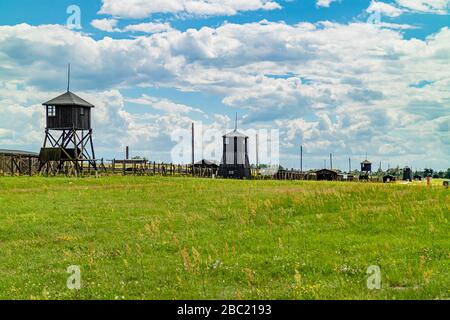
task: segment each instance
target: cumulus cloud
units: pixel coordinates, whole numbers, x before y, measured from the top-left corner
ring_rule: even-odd
[[[171,24],[167,23],[156,23],[152,22],[136,24],[132,24],[128,25],[121,29],[117,27],[118,20],[114,19],[96,19],[91,22],[92,26],[97,29],[106,32],[129,32],[133,33],[137,32],[150,34],[155,33],[166,32],[172,30]]]
[[[266,126],[275,123],[282,133],[283,144],[286,148],[301,141],[316,155],[329,152],[364,155],[369,149],[381,158],[427,162],[439,166],[449,155],[449,138],[446,124],[449,118],[448,65],[450,61],[450,30],[445,28],[424,40],[406,39],[397,30],[359,23],[344,24],[326,23],[290,25],[264,21],[250,24],[225,24],[216,28],[191,29],[184,31],[173,30],[131,39],[114,39],[107,37],[96,41],[88,35],[71,31],[59,26],[37,26],[22,25],[0,27],[0,54],[3,60],[0,75],[4,88],[16,86],[14,90],[3,89],[1,106],[16,106],[19,111],[47,100],[38,96],[38,92],[51,93],[64,88],[64,70],[68,60],[74,65],[74,83],[79,91],[87,91],[86,96],[99,106],[95,111],[96,131],[107,148],[130,141],[143,149],[168,150],[170,133],[176,126],[189,126],[192,107],[144,95],[136,99],[122,97],[122,88],[165,87],[187,92],[202,92],[219,97],[225,106],[242,110],[246,126]],[[164,113],[155,115],[150,109],[138,115],[127,112],[125,106],[132,101]],[[1,137],[23,130],[0,122]]]
[[[320,7],[330,7],[331,3],[338,1],[339,0],[317,0],[316,3],[317,6]]]
[[[96,19],[91,22],[91,24],[92,26],[97,29],[102,31],[109,32],[113,32],[120,31],[120,29],[116,28],[118,21],[115,19]]]
[[[203,113],[203,111],[197,108],[193,108],[189,106],[183,104],[179,104],[174,102],[167,99],[163,99],[149,96],[144,94],[141,98],[128,99],[125,101],[132,103],[149,106],[156,110],[162,111],[166,113],[181,114],[185,114],[193,112]]]
[[[148,23],[132,24],[125,27],[122,31],[125,32],[134,32],[151,33],[155,33],[166,32],[172,30],[171,24],[167,23],[156,23],[150,22]]]
[[[120,0],[102,0],[102,6],[99,13],[111,15],[116,17],[138,19],[145,18],[157,13],[176,14],[184,14],[192,16],[229,16],[234,15],[240,12],[260,10],[271,10],[280,9],[281,7],[278,3],[272,0],[249,0],[245,1],[237,0],[130,0],[126,1]]]
[[[368,13],[372,13],[377,12],[386,16],[393,17],[397,17],[407,12],[412,13],[419,13],[434,14],[445,15],[449,14],[450,10],[450,0],[395,0],[395,3],[388,3],[380,1],[373,0],[367,10]]]
[[[428,13],[439,14],[448,14],[450,10],[450,0],[396,0],[397,4],[402,7],[410,10],[416,12]]]
[[[404,13],[405,11],[406,10],[396,7],[398,6],[393,5],[383,2],[376,1],[372,1],[370,5],[367,9],[366,11],[369,13],[374,13],[376,12],[389,17],[397,17]]]

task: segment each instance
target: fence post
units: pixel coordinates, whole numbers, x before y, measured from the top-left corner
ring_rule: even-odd
[[[29,176],[32,176],[32,161],[31,157],[28,158],[29,172]]]

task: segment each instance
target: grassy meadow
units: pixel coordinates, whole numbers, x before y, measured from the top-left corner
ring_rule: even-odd
[[[438,185],[428,188],[423,185],[271,181],[235,181],[150,177],[104,177],[99,179],[0,177],[0,299],[446,299],[450,298],[450,191]],[[366,270],[371,264],[381,267],[382,290],[368,290]],[[71,264],[81,267],[82,286],[80,290],[68,290],[66,284],[69,275],[66,271]]]

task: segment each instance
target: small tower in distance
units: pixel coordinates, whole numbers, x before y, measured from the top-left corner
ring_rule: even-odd
[[[219,176],[224,178],[245,179],[251,179],[251,170],[248,153],[248,145],[249,137],[241,133],[237,129],[237,114],[236,116],[236,121],[235,130],[223,136],[223,155],[221,164],[219,168]]]
[[[372,171],[372,164],[368,159],[367,161],[367,156],[365,160],[361,163],[361,171],[362,173],[360,177],[360,180],[369,180],[369,176]]]
[[[43,104],[46,111],[46,119],[45,140],[39,156],[40,162],[40,171],[48,162],[57,163],[56,171],[61,170],[66,162],[72,162],[77,173],[83,170],[83,163],[87,163],[96,170],[96,166],[94,148],[92,136],[93,132],[91,124],[91,112],[94,106],[81,98],[70,91],[70,66],[69,64],[68,75],[68,81],[67,92]]]

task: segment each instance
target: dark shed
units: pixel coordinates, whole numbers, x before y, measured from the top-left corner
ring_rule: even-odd
[[[206,168],[216,169],[220,166],[219,165],[216,161],[211,161],[204,159],[194,164],[195,167]]]
[[[338,179],[338,172],[337,172],[333,170],[325,169],[320,170],[316,171],[317,180],[320,181],[337,181]]]

